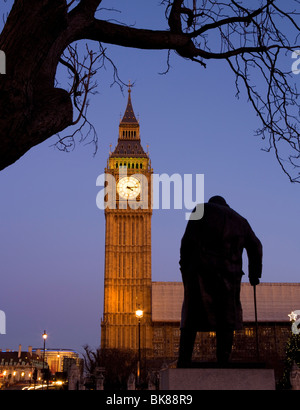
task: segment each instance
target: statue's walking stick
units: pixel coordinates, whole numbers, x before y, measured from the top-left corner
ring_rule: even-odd
[[[256,285],[253,286],[254,294],[254,302],[255,318],[256,336],[256,344],[257,360],[259,360],[259,343],[258,328],[257,311],[256,293]]]

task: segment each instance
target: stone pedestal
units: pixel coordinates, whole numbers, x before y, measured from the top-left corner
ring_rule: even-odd
[[[168,369],[160,371],[160,390],[275,390],[275,378],[273,369],[251,368],[192,368],[188,369]]]

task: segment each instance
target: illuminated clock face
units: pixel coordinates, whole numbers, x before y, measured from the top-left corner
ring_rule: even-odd
[[[138,179],[134,177],[123,177],[118,181],[117,185],[117,189],[120,196],[121,197],[125,199],[132,199],[138,196],[140,192],[140,183]]]

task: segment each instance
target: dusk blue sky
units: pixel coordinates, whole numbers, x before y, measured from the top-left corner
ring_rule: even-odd
[[[0,335],[0,348],[17,349],[20,343],[25,348],[42,346],[42,334],[45,328],[49,335],[47,342],[48,348],[70,348],[81,352],[85,343],[96,349],[100,342],[100,322],[103,310],[104,240],[105,227],[104,212],[96,207],[96,196],[101,188],[96,186],[96,178],[104,172],[111,143],[113,149],[117,142],[119,120],[127,105],[127,90],[122,94],[118,86],[112,86],[112,69],[107,63],[107,69],[97,73],[98,94],[90,98],[89,118],[97,130],[99,141],[98,153],[93,157],[93,146],[77,142],[75,150],[70,153],[61,152],[50,146],[57,140],[55,136],[31,150],[18,161],[0,173],[1,203],[0,255],[1,265],[0,308],[6,315],[6,335]],[[291,184],[278,165],[273,152],[267,153],[262,150],[267,144],[254,134],[260,124],[244,92],[236,99],[234,77],[225,63],[210,61],[205,69],[198,64],[180,58],[172,52],[169,73],[160,75],[167,68],[167,52],[134,50],[107,45],[107,52],[118,68],[121,80],[134,83],[132,98],[134,111],[140,122],[142,144],[145,150],[148,144],[153,171],[158,174],[204,174],[205,201],[215,194],[224,196],[230,206],[246,217],[263,244],[264,254],[262,282],[299,282],[299,222],[300,184]],[[152,220],[152,281],[181,281],[178,263],[180,243],[186,225],[185,210],[154,210]],[[140,2],[136,0],[126,2],[126,12],[115,14],[113,18],[141,27],[165,29],[164,11],[156,1]],[[113,1],[115,7],[121,9],[121,1]],[[293,60],[287,56],[286,66],[290,67]],[[8,1],[2,7],[8,10],[12,2]],[[247,272],[247,259],[243,270]],[[300,82],[300,75],[294,79]]]

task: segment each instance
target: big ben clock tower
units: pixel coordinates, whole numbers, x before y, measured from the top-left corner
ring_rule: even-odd
[[[101,349],[138,349],[138,320],[135,314],[137,310],[143,311],[143,316],[140,320],[140,346],[142,350],[152,348],[151,301],[151,218],[152,214],[151,203],[151,177],[152,171],[149,157],[142,147],[140,137],[140,127],[133,110],[131,99],[131,88],[129,84],[127,106],[123,117],[119,125],[119,135],[117,144],[114,151],[110,153],[105,171],[107,186],[105,217],[106,224],[105,249],[104,298],[104,306],[103,319],[101,323]]]

